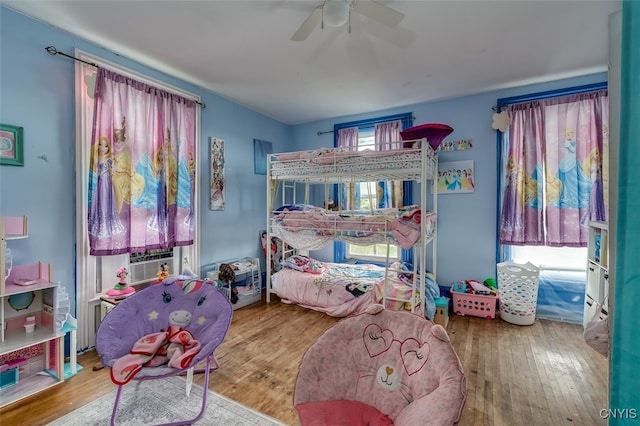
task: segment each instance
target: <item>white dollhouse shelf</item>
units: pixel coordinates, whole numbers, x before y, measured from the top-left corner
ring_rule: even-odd
[[[53,269],[51,265],[43,262],[19,265],[6,265],[7,259],[13,263],[10,257],[5,257],[7,241],[28,237],[28,223],[26,215],[18,217],[0,217],[0,268],[4,273],[0,274],[0,364],[12,365],[15,361],[25,359],[19,375],[15,369],[10,368],[3,372],[3,385],[0,389],[0,407],[7,405],[63,382],[65,378],[64,351],[64,337],[66,333],[56,326],[57,301],[59,284],[52,281]],[[30,333],[23,326],[28,319],[35,320],[35,329]],[[16,285],[15,280],[24,281]],[[40,351],[42,355],[31,355]],[[16,374],[14,379],[10,374]]]

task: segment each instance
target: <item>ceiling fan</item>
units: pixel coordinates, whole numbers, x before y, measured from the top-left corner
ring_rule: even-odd
[[[352,12],[355,12],[381,23],[391,27],[395,26],[404,18],[404,14],[381,3],[370,0],[324,0],[322,4],[315,9],[296,31],[291,38],[292,41],[304,41],[319,23],[322,29],[326,26],[339,27],[344,25],[349,21],[349,33],[350,31],[350,21]]]

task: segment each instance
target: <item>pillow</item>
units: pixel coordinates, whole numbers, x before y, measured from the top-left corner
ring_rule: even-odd
[[[288,161],[297,160],[301,159],[301,153],[299,152],[293,152],[289,153],[277,154],[276,157],[277,161]]]
[[[316,206],[301,204],[286,204],[279,207],[274,210],[275,212],[292,211],[314,210],[320,210],[322,209]]]
[[[427,138],[430,145],[433,150],[436,151],[446,136],[453,132],[454,129],[448,125],[436,123],[428,123],[409,128],[400,132],[402,139],[406,141],[424,138]],[[410,144],[405,143],[403,147],[408,148]]]
[[[295,408],[297,412],[302,426],[393,426],[393,423],[389,417],[372,406],[358,401],[340,400],[334,400],[330,401],[314,401],[297,404]]]
[[[300,255],[293,255],[283,260],[283,266],[302,272],[306,272],[314,274],[321,274],[323,269],[323,264],[316,260],[306,256]]]

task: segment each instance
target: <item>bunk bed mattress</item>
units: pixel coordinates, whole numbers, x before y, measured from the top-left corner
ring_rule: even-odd
[[[367,172],[407,170],[415,169],[420,170],[422,161],[422,151],[418,149],[403,149],[387,151],[345,151],[340,148],[326,148],[313,151],[306,151],[278,154],[273,155],[270,167],[270,173],[272,177],[300,176],[322,176],[326,174],[340,174],[349,175]],[[433,174],[436,168],[435,153],[429,149],[427,157],[428,164],[427,169]]]
[[[385,280],[385,268],[376,265],[366,264],[344,264],[324,262],[321,273],[317,274],[303,272],[286,267],[271,276],[271,288],[280,298],[283,303],[294,304],[310,309],[322,312],[335,317],[344,317],[363,312],[367,307],[380,301]],[[395,296],[408,297],[412,291],[411,287],[400,280],[397,273],[388,270],[387,292]],[[402,309],[403,305],[392,301],[395,305],[387,307],[393,309]]]
[[[307,210],[284,210],[277,213],[272,219],[272,233],[297,249],[319,249],[331,240],[340,240],[355,244],[364,245],[388,242],[406,249],[410,248],[420,240],[421,209],[416,206],[408,206],[398,209],[383,209],[375,211],[373,215],[359,211],[339,212],[333,212],[318,208],[314,208]],[[424,241],[431,239],[435,235],[437,216],[435,212],[425,211]]]

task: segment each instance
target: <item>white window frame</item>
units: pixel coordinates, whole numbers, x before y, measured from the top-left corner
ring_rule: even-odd
[[[345,256],[349,259],[357,260],[376,263],[387,263],[387,257],[386,252],[378,255],[365,255],[352,252],[352,247],[370,247],[368,246],[356,245],[345,242]],[[368,131],[360,131],[358,137],[358,151],[375,149],[375,138],[373,130]],[[372,200],[377,204],[377,195],[375,192],[376,182],[363,182],[359,183],[361,190],[361,201],[365,196],[368,198],[368,191],[373,189]],[[388,260],[391,262],[400,261],[401,252],[399,247],[394,245],[388,245],[384,244],[385,248],[388,247],[390,252],[395,251],[396,255],[393,257],[390,253]],[[373,244],[369,246],[382,246],[382,244]],[[367,193],[366,194],[362,191],[366,189]],[[357,208],[361,208],[359,205]]]
[[[199,102],[201,98],[194,94],[152,78],[79,50],[75,48],[74,56],[82,61],[76,61],[75,68],[76,141],[75,153],[76,163],[76,238],[77,253],[76,258],[76,316],[78,321],[77,346],[82,351],[94,347],[96,326],[100,320],[100,300],[102,288],[109,288],[110,283],[116,284],[115,271],[120,267],[129,265],[129,255],[105,256],[89,256],[88,226],[87,222],[88,212],[88,176],[90,153],[90,144],[86,142],[91,138],[93,114],[93,94],[95,86],[96,67],[83,62],[91,63],[114,71],[142,82]],[[199,234],[200,217],[198,207],[194,213],[195,226],[194,245],[177,249],[175,259],[187,257],[193,270],[198,272],[200,263]],[[196,113],[196,137],[195,152],[196,176],[199,176],[200,114]],[[199,205],[199,180],[195,180],[195,206]],[[174,268],[171,272],[177,272],[180,262],[174,261]]]

